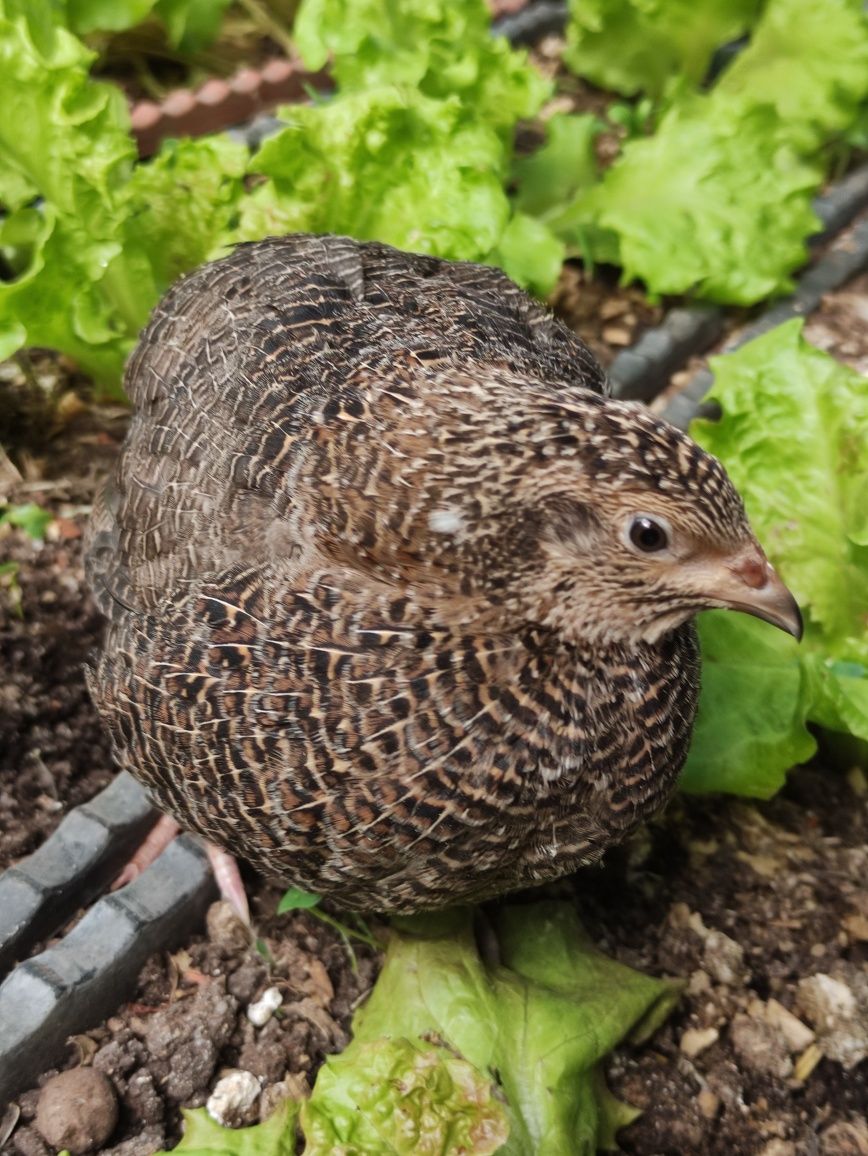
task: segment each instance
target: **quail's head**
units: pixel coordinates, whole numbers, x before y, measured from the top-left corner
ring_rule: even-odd
[[[440,413],[404,524],[403,564],[414,568],[414,585],[442,579],[464,608],[463,619],[492,617],[496,628],[538,625],[553,630],[565,641],[586,646],[653,643],[703,609],[726,608],[753,614],[800,638],[802,621],[794,598],[773,569],[750,526],[742,502],[720,462],[682,432],[641,407],[589,394],[585,400],[562,402],[555,393],[500,389],[486,382],[487,412],[477,421],[473,406]]]

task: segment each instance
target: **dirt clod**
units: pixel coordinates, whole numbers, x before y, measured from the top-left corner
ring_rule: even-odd
[[[228,1041],[234,1029],[238,1003],[225,989],[225,982],[215,979],[198,989],[192,997],[172,1003],[154,1013],[144,1025],[143,1040],[151,1060],[149,1066],[164,1093],[172,1102],[199,1105],[205,1100],[204,1092],[217,1065],[221,1049]]]
[[[852,1068],[868,1056],[868,974],[864,968],[855,968],[842,963],[833,975],[818,973],[803,979],[799,982],[796,995],[798,1006],[816,1030],[822,1050],[828,1057],[841,1063],[846,1070]]]
[[[117,1097],[111,1081],[98,1069],[79,1067],[61,1073],[44,1084],[40,1097],[35,1121],[37,1130],[50,1145],[58,1150],[67,1149],[75,1156],[93,1151],[103,1145],[114,1130],[118,1119]]]
[[[792,1074],[793,1066],[786,1044],[782,1037],[764,1022],[745,1015],[737,1015],[733,1021],[731,1029],[733,1047],[742,1064],[747,1068],[761,1076],[765,1075],[778,1080],[784,1080]]]

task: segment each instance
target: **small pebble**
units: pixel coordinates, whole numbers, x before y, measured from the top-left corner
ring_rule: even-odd
[[[226,901],[217,901],[210,906],[206,915],[206,923],[208,935],[212,942],[230,953],[247,948],[251,941],[250,929],[242,921],[231,904]]]
[[[681,1052],[690,1059],[697,1057],[700,1053],[716,1042],[719,1037],[719,1032],[713,1026],[704,1029],[694,1028],[688,1028],[681,1037],[679,1045]]]
[[[766,1004],[764,1010],[765,1021],[773,1028],[779,1031],[785,1040],[791,1052],[802,1052],[815,1038],[814,1032],[791,1012],[776,1000],[772,998]]]
[[[631,335],[630,331],[620,326],[605,326],[602,330],[603,339],[609,344],[614,346],[621,347],[629,345],[631,341]]]
[[[252,1073],[236,1068],[222,1076],[217,1082],[206,1103],[206,1110],[213,1120],[220,1125],[227,1128],[240,1128],[255,1122],[258,1116],[257,1105],[261,1089],[259,1081]]]
[[[255,1027],[263,1027],[270,1019],[282,1002],[282,996],[280,991],[275,985],[266,989],[259,998],[248,1006],[246,1013],[249,1020]]]
[[[794,1144],[782,1139],[776,1138],[769,1141],[760,1151],[758,1156],[796,1156],[796,1148]]]
[[[801,979],[797,985],[796,998],[797,1008],[813,1026],[823,1053],[849,1070],[868,1057],[868,976],[858,967],[839,964],[840,973],[835,975],[820,973]]]
[[[706,1087],[700,1090],[697,1096],[697,1103],[702,1114],[707,1119],[712,1120],[716,1118],[720,1109],[721,1103],[720,1098],[711,1089]]]
[[[868,1124],[861,1122],[841,1121],[833,1124],[820,1135],[820,1151],[823,1156],[868,1156]]]
[[[102,1147],[116,1127],[118,1116],[117,1098],[112,1083],[102,1072],[90,1067],[79,1067],[61,1073],[47,1081],[40,1094],[35,1123],[36,1128],[49,1144],[59,1150],[66,1149],[75,1156]]]

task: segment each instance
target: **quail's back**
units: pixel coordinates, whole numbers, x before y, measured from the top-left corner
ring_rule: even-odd
[[[135,413],[117,468],[95,510],[89,548],[89,578],[109,625],[103,653],[91,677],[92,693],[112,736],[116,756],[182,824],[239,855],[273,878],[330,896],[347,908],[410,911],[480,898],[547,879],[596,860],[666,798],[684,760],[695,709],[698,675],[690,598],[677,599],[656,572],[647,583],[616,529],[626,503],[647,514],[651,495],[671,512],[697,494],[687,529],[699,540],[709,519],[724,541],[737,541],[743,512],[718,464],[664,424],[605,397],[603,375],[583,343],[494,269],[418,256],[342,238],[298,236],[245,245],[182,280],[159,305],[130,363],[126,383]]]

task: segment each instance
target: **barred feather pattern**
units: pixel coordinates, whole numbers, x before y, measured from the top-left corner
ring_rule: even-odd
[[[126,385],[136,411],[117,467],[95,508],[88,546],[88,577],[109,624],[103,651],[88,680],[118,759],[181,824],[241,856],[271,878],[331,896],[344,908],[411,911],[480,899],[549,879],[597,859],[665,801],[684,761],[696,706],[699,661],[692,623],[681,624],[653,644],[565,629],[535,592],[545,580],[543,543],[580,534],[588,505],[564,500],[565,480],[590,479],[600,499],[627,474],[665,494],[673,468],[680,478],[673,500],[692,486],[711,498],[717,532],[737,537],[743,516],[717,463],[657,419],[607,399],[601,371],[581,341],[494,269],[415,255],[343,238],[298,236],[249,244],[182,280],[159,305],[129,365]],[[610,584],[590,611],[598,617],[619,614],[620,584]],[[578,605],[582,589],[564,592]]]

